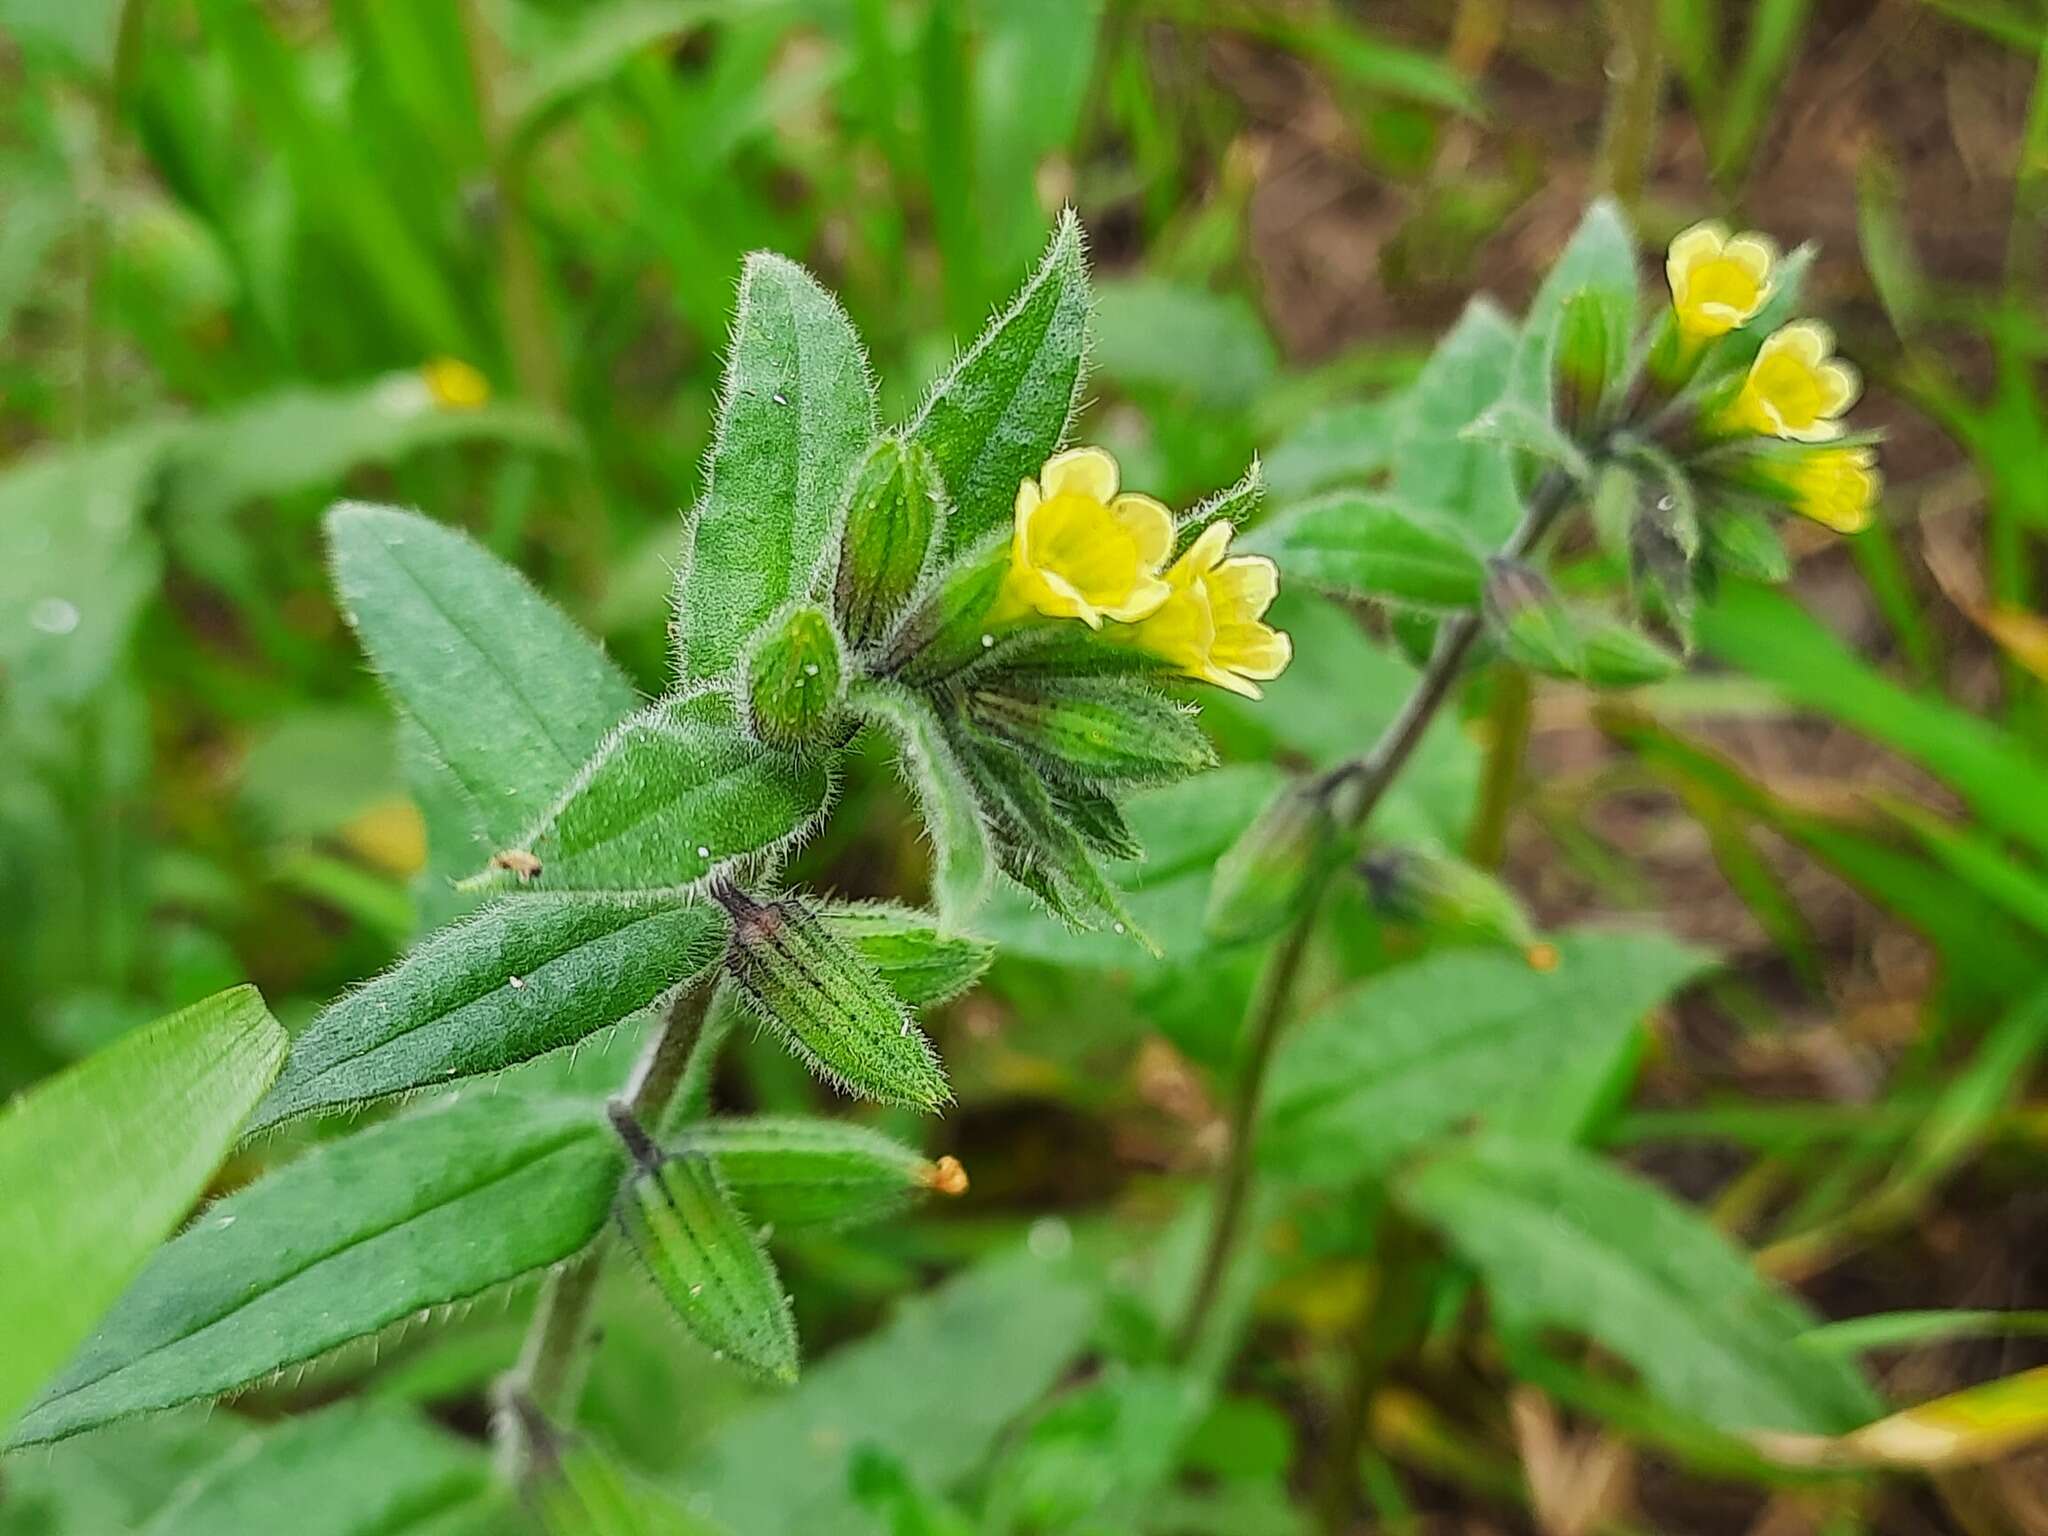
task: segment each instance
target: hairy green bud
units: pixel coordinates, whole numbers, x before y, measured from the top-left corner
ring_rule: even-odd
[[[1339,832],[1325,792],[1312,780],[1285,785],[1217,862],[1203,927],[1209,938],[1220,943],[1249,942],[1269,937],[1299,913],[1339,857]]]
[[[615,1128],[638,1164],[619,1200],[618,1221],[627,1241],[666,1300],[693,1334],[717,1355],[731,1357],[770,1380],[788,1385],[797,1378],[798,1340],[785,1293],[756,1227],[736,1206],[714,1161],[700,1152],[663,1156],[624,1105],[609,1106]]]
[[[904,619],[892,636],[878,670],[913,685],[926,685],[946,679],[985,657],[1002,639],[988,623],[1008,570],[1009,551],[1006,545],[949,573]]]
[[[768,745],[791,749],[816,744],[826,736],[844,703],[845,670],[840,638],[830,618],[818,606],[801,605],[788,610],[768,625],[752,646],[745,662],[749,724],[755,736]]]
[[[759,1018],[782,1035],[789,1048],[818,1074],[849,1093],[936,1111],[951,1095],[935,1051],[915,1023],[908,1007],[853,945],[795,900],[760,903],[729,885],[717,885],[712,893],[732,917],[733,929],[727,957],[728,972]]]
[[[842,1227],[890,1215],[929,1191],[956,1197],[967,1189],[967,1175],[956,1158],[944,1157],[935,1161],[869,1128],[844,1121],[813,1118],[750,1117],[713,1119],[692,1127],[680,1138],[679,1150],[701,1153],[714,1161],[737,1201],[756,1219],[783,1229],[810,1226]]]
[[[959,933],[942,933],[931,914],[889,903],[855,903],[828,906],[821,911],[822,921],[876,968],[892,991],[913,1007],[941,1003],[966,991],[980,978],[994,956],[993,946],[983,940]]]
[[[1585,288],[1568,297],[1558,320],[1552,361],[1553,393],[1556,425],[1573,442],[1587,441],[1601,424],[1605,398],[1613,378],[1617,339],[1611,333],[1608,309],[1600,294]]]
[[[988,687],[971,690],[968,697],[968,714],[977,726],[1033,754],[1049,757],[1086,778],[1140,783],[1170,782],[1215,765],[1215,752],[1190,711],[1161,695],[1133,686],[1109,687],[1070,684],[1054,692]]]
[[[1488,561],[1483,610],[1487,624],[1508,660],[1546,676],[1576,678],[1582,673],[1583,649],[1574,621],[1543,576],[1526,564],[1497,557]]]
[[[1524,955],[1535,968],[1548,970],[1556,964],[1556,950],[1540,941],[1521,903],[1507,887],[1483,870],[1439,850],[1405,847],[1386,847],[1373,851],[1357,865],[1376,910],[1391,920],[1410,923],[1439,934],[1508,947]]]
[[[934,458],[924,446],[892,437],[878,441],[856,474],[845,510],[834,593],[835,609],[849,643],[857,648],[879,640],[915,590],[934,539],[944,501],[944,490]]]

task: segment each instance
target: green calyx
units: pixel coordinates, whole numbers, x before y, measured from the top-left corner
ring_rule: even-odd
[[[844,703],[845,665],[841,639],[829,616],[821,608],[807,604],[788,609],[765,629],[746,658],[745,673],[749,723],[754,735],[768,745],[791,749],[814,745],[826,738]]]
[[[909,600],[923,572],[942,514],[945,492],[932,454],[922,445],[887,436],[871,449],[854,478],[843,519],[834,594],[834,609],[850,645],[858,648],[878,641]]]

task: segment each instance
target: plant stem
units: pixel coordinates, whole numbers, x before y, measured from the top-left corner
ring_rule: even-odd
[[[1265,1078],[1282,1026],[1291,1013],[1301,965],[1328,880],[1327,875],[1308,891],[1300,914],[1282,937],[1252,1000],[1245,1031],[1247,1058],[1232,1108],[1231,1135],[1197,1279],[1176,1337],[1176,1356],[1184,1360],[1205,1331],[1242,1236],[1243,1217],[1251,1180],[1254,1132]],[[1408,700],[1367,753],[1334,766],[1317,779],[1317,787],[1335,803],[1343,790],[1342,819],[1348,831],[1362,826],[1393,784],[1450,693],[1484,624],[1476,609],[1445,620],[1429,662]],[[1502,548],[1502,557],[1516,560],[1528,554],[1550,529],[1573,498],[1571,477],[1553,468],[1536,484],[1521,520]]]
[[[607,1245],[601,1236],[589,1249],[549,1275],[545,1283],[517,1365],[499,1384],[500,1408],[497,1420],[501,1460],[509,1478],[517,1482],[534,1463],[533,1422],[565,1423],[572,1419],[587,1375],[593,1335],[591,1316]],[[707,983],[691,986],[677,996],[636,1065],[622,1099],[628,1111],[641,1124],[658,1123],[687,1071],[714,988]]]
[[[1608,66],[1609,88],[1595,168],[1595,184],[1609,191],[1632,213],[1639,198],[1654,140],[1666,68],[1658,9],[1644,0],[1608,0],[1605,6],[1612,43]]]
[[[1481,868],[1495,869],[1504,857],[1507,826],[1522,779],[1522,769],[1532,725],[1532,687],[1527,671],[1515,666],[1495,667],[1489,714],[1489,734],[1478,808],[1466,844],[1467,859]]]

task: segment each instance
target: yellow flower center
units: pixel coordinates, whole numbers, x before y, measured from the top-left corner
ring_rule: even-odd
[[[1667,275],[1672,292],[1674,312],[1681,331],[1695,342],[1716,338],[1746,323],[1756,315],[1769,295],[1775,251],[1768,239],[1752,232],[1731,238],[1723,226],[1710,222],[1687,229],[1672,242],[1667,259]]]
[[[1057,618],[1076,618],[1098,629],[1105,619],[1131,623],[1151,615],[1168,599],[1168,588],[1158,572],[1172,546],[1173,520],[1169,510],[1152,498],[1118,491],[1118,469],[1112,457],[1100,449],[1084,448],[1054,456],[1037,478],[1019,485],[1009,568],[992,619],[1000,623],[1034,614]]]
[[[1805,441],[1823,441],[1840,433],[1839,416],[1852,404],[1860,388],[1856,373],[1847,363],[1831,356],[1832,338],[1826,327],[1810,320],[1783,327],[1767,339],[1755,360],[1732,409],[1734,424],[1749,431]]]
[[[1263,616],[1277,594],[1277,569],[1262,556],[1223,557],[1234,531],[1227,521],[1217,521],[1206,529],[1166,574],[1171,594],[1157,612],[1135,627],[1133,642],[1177,666],[1185,674],[1255,699],[1262,695],[1256,681],[1278,677],[1292,658],[1290,637],[1263,622]]]

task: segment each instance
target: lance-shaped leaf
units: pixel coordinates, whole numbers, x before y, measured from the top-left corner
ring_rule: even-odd
[[[392,970],[328,1007],[294,1041],[284,1070],[251,1124],[256,1130],[311,1111],[366,1101],[511,1067],[624,1020],[718,961],[725,923],[716,906],[670,898],[643,898],[597,893],[536,894],[505,900],[431,937]]]
[[[1070,210],[1063,214],[1041,265],[1008,307],[940,379],[907,431],[911,440],[928,450],[954,503],[942,534],[941,552],[950,558],[1010,519],[1020,482],[1037,474],[1063,439],[1080,393],[1091,303],[1082,234],[1078,220]]]
[[[1246,550],[1270,554],[1291,578],[1342,597],[1378,599],[1429,608],[1459,608],[1477,605],[1484,581],[1484,565],[1463,540],[1430,523],[1407,504],[1389,497],[1361,491],[1341,491],[1304,503],[1266,524],[1246,540]]]
[[[1084,778],[1138,783],[1169,782],[1215,765],[1215,752],[1189,708],[1136,686],[1115,687],[1076,682],[1051,690],[990,686],[973,689],[968,696],[969,717],[978,726],[1035,756],[1047,757]]]
[[[478,1098],[390,1122],[321,1148],[218,1204],[158,1253],[88,1345],[22,1421],[14,1438],[21,1444],[57,1439],[122,1417],[228,1393],[429,1310],[472,1297],[576,1253],[599,1231],[617,1190],[621,1161],[616,1141],[589,1105],[508,1096]]]
[[[736,1206],[714,1161],[699,1152],[662,1156],[624,1112],[614,1108],[618,1127],[642,1163],[619,1198],[618,1221],[637,1257],[678,1316],[714,1355],[732,1358],[770,1380],[786,1384],[797,1379],[798,1347],[795,1325],[782,1284],[754,1222]]]
[[[8,1341],[0,1354],[0,1431],[64,1362],[203,1192],[245,1117],[267,1089],[285,1055],[286,1038],[252,986],[216,995],[125,1036],[89,1059],[28,1091],[0,1113],[0,1309]]]
[[[1874,1394],[1851,1364],[1803,1341],[1813,1317],[1796,1299],[1765,1281],[1719,1231],[1656,1187],[1568,1145],[1486,1138],[1425,1163],[1399,1184],[1399,1199],[1483,1272],[1494,1307],[1509,1327],[1563,1326],[1592,1337],[1634,1364],[1653,1393],[1722,1429],[1833,1434],[1861,1425],[1879,1410]]]
[[[732,699],[720,691],[661,701],[629,720],[604,744],[550,812],[512,851],[538,863],[527,867],[529,882],[543,889],[688,892],[759,857],[773,855],[803,835],[823,815],[834,785],[831,766],[825,758],[801,758],[761,745],[741,728]]]
[[[810,589],[849,481],[876,431],[875,401],[861,342],[837,301],[796,264],[770,253],[749,256],[741,280],[704,496],[688,520],[685,557],[676,592],[677,673],[686,685],[715,678],[731,670],[751,633],[779,607]]]
[[[894,903],[829,904],[820,911],[824,923],[868,960],[902,1001],[918,1007],[945,1002],[972,987],[993,959],[994,946],[978,938],[941,932],[927,914]]]
[[[501,846],[509,843],[547,807],[614,726],[640,704],[637,693],[601,650],[519,574],[458,532],[399,509],[343,503],[328,514],[327,525],[337,595],[373,666],[400,707],[423,732],[435,757],[472,804],[487,835]]]
[[[482,1536],[505,1529],[509,1514],[505,1491],[494,1486],[487,1450],[435,1426],[412,1410],[359,1403],[345,1403],[277,1425],[246,1451],[224,1457],[193,1480],[144,1528],[144,1536],[243,1536],[247,1533],[291,1531],[294,1536]]]
[[[1311,1182],[1348,1182],[1471,1116],[1503,1114],[1533,1093],[1552,1094],[1588,1062],[1605,1062],[1638,1027],[1645,1013],[1702,969],[1704,955],[1661,936],[1588,933],[1562,935],[1553,970],[1534,970],[1521,956],[1496,950],[1447,948],[1372,978],[1299,1024],[1276,1053],[1260,1140],[1261,1158],[1275,1169]]]
[[[951,1095],[936,1054],[903,1001],[859,952],[796,900],[761,903],[726,885],[713,891],[731,914],[734,930],[728,952],[728,972],[757,1015],[781,1035],[790,1049],[819,1075],[849,1093],[936,1111]]]
[[[967,1189],[967,1176],[956,1158],[929,1160],[915,1150],[866,1127],[843,1121],[809,1118],[757,1117],[713,1119],[687,1129],[675,1144],[677,1151],[700,1153],[714,1161],[733,1196],[754,1219],[781,1229],[809,1226],[846,1226],[891,1215],[925,1192],[959,1195]]]
[[[899,748],[902,774],[917,796],[925,828],[933,846],[932,892],[943,923],[960,924],[984,900],[997,865],[988,827],[940,721],[922,697],[902,687],[872,679],[855,685],[849,704],[862,719],[887,732]]]

